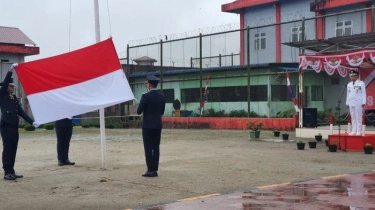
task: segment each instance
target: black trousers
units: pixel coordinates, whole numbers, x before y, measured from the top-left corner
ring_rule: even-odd
[[[58,161],[63,162],[68,161],[69,159],[69,151],[70,141],[72,136],[72,132],[73,128],[71,127],[56,127],[55,130],[56,130],[57,140],[57,155]]]
[[[18,126],[16,125],[3,124],[1,127],[1,133],[3,144],[3,148],[2,159],[3,167],[5,174],[15,174],[14,166],[15,164],[16,155],[18,144],[19,139]]]
[[[154,172],[158,171],[160,153],[160,149],[161,129],[142,129],[143,142],[144,146],[145,156],[147,167],[147,171],[150,172]]]

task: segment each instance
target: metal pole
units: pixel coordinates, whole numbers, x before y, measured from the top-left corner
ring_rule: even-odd
[[[105,170],[106,170],[107,166],[106,165],[106,151],[105,132],[105,127],[104,112],[104,108],[100,108],[102,109],[99,109],[100,123],[100,127],[101,147],[101,151],[102,169]],[[98,0],[94,0],[94,4],[95,22],[95,27],[96,41],[97,43],[100,42],[100,32],[99,9],[99,5]]]
[[[130,76],[130,57],[129,48],[129,44],[127,44],[127,61],[126,74],[127,80],[130,81],[129,74]],[[127,113],[129,116],[130,112],[130,101],[126,103],[127,105]]]
[[[200,55],[199,62],[200,78],[200,90],[199,88],[200,94],[200,103],[202,103],[203,98],[202,93],[203,95],[202,90],[202,81],[203,83],[202,78],[202,33],[200,33],[199,38],[199,51]],[[200,115],[202,118],[202,114]],[[201,113],[203,112],[199,112]]]
[[[299,127],[302,128],[303,126],[303,114],[304,100],[304,96],[303,92],[304,88],[303,83],[303,69],[301,68],[299,68]],[[304,41],[305,39],[305,19],[303,16],[302,21],[302,37],[301,41]],[[305,52],[304,48],[303,50],[302,48],[301,53],[304,54]]]
[[[160,67],[161,65],[160,72],[160,83],[161,93],[163,90],[163,41],[161,38],[160,43],[160,61],[161,59],[160,64],[161,62]]]
[[[247,85],[248,83],[247,92],[248,109],[248,117],[250,117],[250,100],[250,29],[248,25],[247,30]]]

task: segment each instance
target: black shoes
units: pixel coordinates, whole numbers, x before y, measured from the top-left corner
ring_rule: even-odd
[[[75,162],[72,162],[68,160],[66,161],[58,161],[58,166],[69,165],[75,165]]]
[[[23,175],[13,174],[5,174],[4,177],[5,180],[16,180],[18,178],[23,178]]]
[[[4,179],[7,180],[16,180],[16,177],[12,174],[6,174],[5,176],[4,174]]]
[[[16,178],[23,178],[23,175],[13,174],[12,175]]]
[[[145,172],[145,173],[141,175],[144,177],[157,177],[158,175],[159,174],[155,171],[156,172],[147,172],[149,171]]]

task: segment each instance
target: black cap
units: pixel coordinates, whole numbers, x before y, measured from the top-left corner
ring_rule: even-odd
[[[152,75],[148,75],[147,78],[148,81],[151,82],[157,82],[158,84],[159,80],[157,77],[156,77]]]
[[[358,71],[354,70],[350,70],[349,75],[352,76],[356,76],[360,73]]]
[[[156,77],[152,75],[148,75],[147,78],[148,82],[151,84],[155,87],[156,87],[159,81],[159,78]]]

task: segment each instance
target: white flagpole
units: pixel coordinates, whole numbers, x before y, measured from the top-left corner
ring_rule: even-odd
[[[100,108],[102,109],[99,109],[100,123],[100,127],[101,147],[101,151],[102,169],[105,170],[106,170],[107,166],[106,165],[106,151],[105,132],[105,127],[104,112],[104,108]],[[96,41],[97,43],[100,42],[100,30],[99,11],[99,5],[98,0],[94,0],[94,4],[95,22],[95,27]]]

